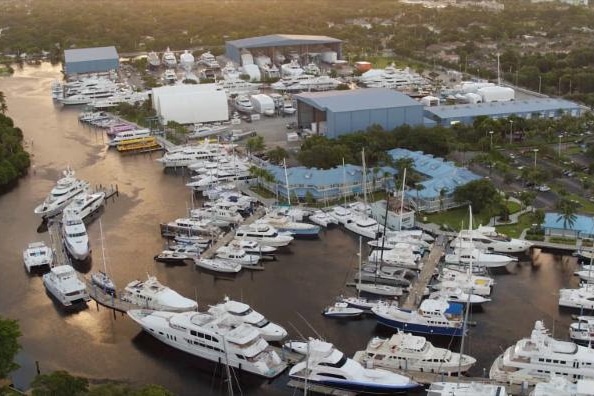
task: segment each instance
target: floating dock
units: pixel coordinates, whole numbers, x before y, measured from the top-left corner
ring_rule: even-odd
[[[423,258],[423,267],[418,277],[411,287],[408,295],[406,299],[402,304],[402,308],[413,310],[417,308],[421,302],[425,290],[433,276],[438,265],[445,250],[443,240],[444,236],[439,236],[434,242],[429,255]]]

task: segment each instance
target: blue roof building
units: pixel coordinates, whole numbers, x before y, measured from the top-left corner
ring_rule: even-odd
[[[341,59],[341,51],[342,41],[338,39],[325,36],[303,35],[273,34],[274,35],[261,36],[228,41],[225,43],[226,53],[226,57],[237,64],[241,64],[241,55],[242,51],[247,50],[255,54],[265,54],[274,60],[276,54],[283,54],[289,51],[297,51],[298,55],[313,53],[321,53],[325,51],[335,51],[337,59]]]
[[[475,118],[481,116],[486,116],[493,119],[504,118],[515,116],[528,119],[535,118],[558,118],[563,115],[566,114],[576,117],[580,116],[584,110],[581,106],[576,103],[562,99],[550,98],[498,102],[491,102],[471,104],[462,104],[425,107],[425,117],[433,121],[438,125],[445,126],[450,126],[458,123],[467,124],[472,124]]]
[[[433,212],[460,206],[460,204],[453,199],[455,189],[459,186],[464,185],[471,181],[482,178],[465,168],[456,166],[455,164],[442,158],[437,158],[429,154],[425,154],[421,152],[416,152],[405,149],[397,148],[387,152],[395,161],[401,158],[410,158],[413,162],[413,167],[415,171],[425,176],[426,180],[418,183],[416,189],[410,189],[405,192],[405,196],[410,204],[418,211]]]
[[[413,125],[424,125],[423,105],[406,95],[394,90],[379,88],[369,88],[352,90],[301,93],[293,96],[297,101],[298,127],[308,129],[317,134],[321,134],[331,138],[335,138],[340,135],[365,130],[376,123],[386,130],[391,130],[404,124]]]
[[[108,72],[112,70],[117,70],[119,66],[119,57],[114,45],[107,47],[101,47],[74,49],[68,49],[64,51],[65,60],[64,65],[65,74],[68,76],[76,74],[97,73],[101,73]]]
[[[543,225],[546,235],[571,236],[582,238],[594,238],[594,221],[593,216],[577,215],[572,225],[571,226],[568,222],[565,229],[563,219],[559,213],[546,213]]]

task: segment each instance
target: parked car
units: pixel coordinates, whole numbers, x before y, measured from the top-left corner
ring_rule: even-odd
[[[539,191],[542,192],[547,192],[551,190],[549,186],[542,184],[544,185],[541,185],[535,188]]]

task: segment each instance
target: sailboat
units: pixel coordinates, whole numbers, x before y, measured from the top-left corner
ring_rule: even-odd
[[[99,222],[100,232],[102,252],[103,267],[103,271],[97,271],[91,273],[91,280],[92,284],[97,286],[107,294],[115,296],[116,292],[116,288],[114,283],[108,275],[105,253],[104,240],[102,228],[102,223],[100,219]]]

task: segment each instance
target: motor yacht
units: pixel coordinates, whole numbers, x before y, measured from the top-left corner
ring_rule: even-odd
[[[337,220],[326,212],[321,210],[317,210],[310,215],[308,219],[315,224],[327,228],[329,228],[338,224]]]
[[[429,296],[430,299],[436,299],[445,298],[448,302],[464,304],[468,304],[472,307],[473,306],[481,306],[485,303],[491,301],[491,299],[486,297],[475,294],[467,293],[461,289],[456,287],[445,287],[431,293]]]
[[[80,215],[73,210],[66,210],[65,208],[62,218],[62,238],[67,251],[72,258],[79,261],[84,261],[90,256],[91,250],[87,231],[84,223]]]
[[[179,58],[180,62],[179,63],[182,68],[187,71],[191,71],[194,66],[194,63],[195,59],[191,52],[189,50],[185,50],[184,53],[181,54]]]
[[[298,381],[356,393],[385,394],[395,394],[415,389],[420,386],[408,377],[381,369],[373,369],[365,368],[359,363],[347,357],[330,343],[315,339],[310,339],[302,349],[306,349],[306,356],[304,360],[294,365],[289,372],[290,378]]]
[[[233,261],[238,263],[244,266],[250,266],[257,265],[260,261],[260,256],[256,254],[249,254],[243,249],[236,245],[229,245],[225,246],[222,246],[216,250],[216,257],[222,259]]]
[[[213,259],[207,259],[198,257],[194,259],[195,266],[211,271],[225,273],[238,273],[242,268],[242,264],[236,261],[224,259],[217,258]]]
[[[23,251],[23,262],[28,273],[37,270],[51,269],[54,262],[54,256],[52,248],[48,246],[43,241],[37,242],[29,243],[28,247]]]
[[[157,53],[154,51],[150,51],[147,55],[147,60],[150,67],[154,68],[158,68],[161,64],[161,62],[159,58]]]
[[[580,309],[585,310],[594,310],[594,284],[586,284],[576,289],[559,289],[559,306],[564,307]]]
[[[87,291],[85,283],[81,280],[79,278],[74,268],[69,265],[60,265],[51,268],[50,272],[43,275],[43,283],[48,292],[59,302],[64,306],[68,307],[78,303],[85,303],[91,300]]]
[[[388,327],[415,333],[451,336],[459,337],[463,335],[463,305],[447,302],[444,298],[437,300],[423,300],[417,310],[407,310],[392,306],[378,305],[371,310],[376,316],[377,322]]]
[[[218,234],[220,230],[208,219],[183,218],[179,218],[167,223],[162,226],[170,231],[180,234],[193,235],[202,234],[209,235],[213,234]]]
[[[138,310],[129,310],[127,315],[137,323],[149,334],[166,344],[176,349],[219,364],[224,364],[236,369],[268,378],[273,378],[279,375],[286,369],[287,365],[263,338],[258,330],[252,326],[241,322],[231,314],[217,315],[206,312],[190,312],[176,313],[160,311]]]
[[[354,217],[354,216],[350,209],[343,206],[336,206],[332,208],[332,209],[328,214],[334,218],[335,218],[338,223],[343,226],[352,221],[353,221]]]
[[[530,394],[530,396],[590,396],[594,395],[594,380],[578,380],[574,382],[562,377],[555,375],[551,375],[551,378],[546,382],[540,382],[536,384],[533,390]]]
[[[328,306],[323,309],[322,314],[327,317],[338,318],[353,318],[358,317],[362,315],[364,311],[363,309],[350,306],[345,302],[336,302],[335,304]]]
[[[162,79],[166,84],[175,84],[178,80],[177,74],[176,74],[175,70],[171,69],[167,69],[163,72]]]
[[[242,249],[249,254],[255,254],[259,256],[270,256],[274,254],[277,250],[277,248],[273,246],[262,245],[257,242],[253,240],[249,240],[237,238],[230,242],[230,245],[237,246]]]
[[[449,375],[467,372],[476,362],[476,359],[470,356],[454,352],[444,348],[436,347],[424,337],[400,331],[388,338],[375,337],[370,340],[365,350],[356,352],[353,359],[366,367],[377,367],[392,371],[397,370],[416,371]]]
[[[188,261],[192,260],[194,256],[188,254],[173,250],[169,249],[165,249],[160,253],[154,256],[154,260],[158,262],[169,264],[175,264],[184,265]]]
[[[177,65],[177,59],[173,51],[172,52],[168,46],[166,50],[163,54],[162,57],[162,62],[165,67],[170,68],[175,68]]]
[[[215,83],[218,90],[224,90],[228,97],[235,95],[240,96],[244,96],[258,93],[261,86],[260,84],[243,80],[239,78],[225,78],[227,79],[220,80]]]
[[[119,144],[123,144],[132,140],[137,139],[149,137],[151,136],[150,129],[132,129],[130,130],[121,131],[115,134],[114,138],[110,140],[107,144],[111,147],[115,147]]]
[[[495,283],[492,277],[476,275],[470,272],[469,268],[465,271],[460,271],[453,269],[443,268],[437,278],[439,282],[431,285],[432,288],[438,290],[444,288],[460,288],[463,292],[485,296],[489,296]]]
[[[474,382],[466,383],[458,381],[454,382],[435,382],[431,383],[429,388],[427,391],[427,396],[507,396],[508,394],[505,386],[478,382]]]
[[[493,380],[511,384],[520,384],[525,383],[533,385],[539,382],[547,381],[552,373],[566,378],[572,381],[580,379],[594,379],[594,349],[578,345],[573,342],[557,340],[550,336],[542,321],[536,321],[533,329],[529,338],[523,338],[505,350],[493,363],[488,376]]]
[[[63,177],[60,178],[45,199],[43,203],[34,209],[34,213],[45,218],[54,216],[60,213],[66,205],[67,205],[78,195],[88,190],[90,185],[89,182],[77,179],[74,171],[69,168],[63,172]]]
[[[233,104],[236,110],[240,112],[247,113],[252,113],[254,110],[253,106],[250,100],[247,96],[243,95],[238,95],[233,102]]]
[[[63,211],[66,212],[66,211],[73,212],[78,215],[81,219],[85,219],[97,211],[104,204],[105,200],[105,192],[101,191],[95,193],[84,192],[78,195],[65,207]]]
[[[287,245],[293,241],[293,236],[286,234],[280,234],[274,227],[267,224],[257,223],[251,223],[253,224],[239,226],[236,231],[236,237],[257,242],[264,246],[282,247]]]
[[[480,226],[476,229],[468,230],[467,229],[461,230],[458,236],[451,242],[450,246],[458,246],[459,241],[467,242],[471,242],[478,248],[483,251],[500,253],[517,254],[526,252],[534,243],[528,241],[509,237],[506,235],[498,232],[495,227],[485,226]]]
[[[170,167],[184,167],[201,160],[214,160],[226,152],[226,146],[208,143],[204,143],[196,145],[183,146],[173,151],[166,152],[162,157],[156,160],[156,161],[161,163],[165,168]]]
[[[236,318],[241,322],[249,325],[257,329],[263,339],[267,341],[280,341],[286,337],[288,333],[283,327],[268,320],[261,314],[253,309],[247,304],[233,300],[226,296],[222,302],[218,304],[209,307],[208,312],[217,315],[224,313],[230,314]]]
[[[210,69],[219,69],[220,65],[213,54],[208,51],[202,54],[201,54],[198,60],[198,63]]]
[[[577,343],[583,345],[592,345],[594,342],[594,316],[586,316],[582,315],[577,317],[577,322],[571,322],[569,329],[569,335],[572,340]]]
[[[360,216],[355,216],[353,220],[345,224],[345,228],[352,232],[367,238],[371,239],[375,239],[383,234],[384,228],[382,225],[378,224],[376,220],[370,217],[366,216],[358,215]]]
[[[184,297],[175,291],[160,283],[155,276],[148,276],[147,280],[143,281],[139,280],[135,280],[127,284],[120,299],[129,302],[143,308],[176,312],[193,311],[197,310],[198,304],[193,300]]]
[[[319,237],[320,226],[308,223],[293,221],[290,217],[277,212],[271,212],[256,221],[258,224],[268,224],[276,228],[280,232],[284,232],[289,233],[296,238],[305,239],[314,239]]]
[[[507,266],[518,261],[516,257],[493,253],[487,253],[480,250],[474,245],[474,241],[464,241],[460,238],[456,245],[449,244],[454,247],[454,252],[446,254],[444,260],[446,264],[466,266],[470,265],[470,263],[479,268],[498,268]]]

